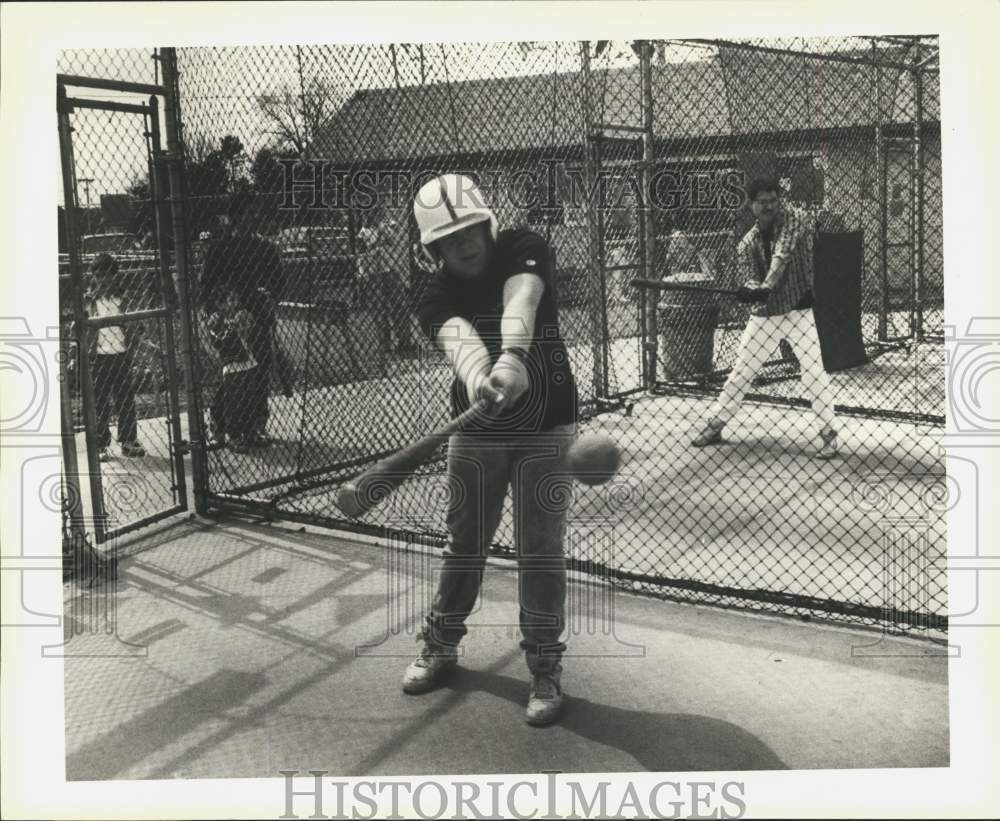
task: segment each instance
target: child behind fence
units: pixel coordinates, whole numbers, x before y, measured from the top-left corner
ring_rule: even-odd
[[[243,306],[235,289],[227,288],[222,293],[218,308],[209,319],[208,328],[211,341],[220,356],[222,367],[222,385],[214,403],[213,414],[218,416],[231,450],[240,453],[246,453],[254,442],[256,420],[253,399],[257,376],[257,363],[250,352],[252,348],[250,342],[253,320],[248,310]]]
[[[99,456],[101,461],[108,461],[111,457],[110,448],[111,442],[110,421],[113,414],[116,418],[118,439],[123,457],[143,457],[146,450],[138,443],[135,398],[135,388],[132,377],[133,355],[131,335],[124,324],[108,324],[97,328],[91,336],[92,376],[99,442]],[[88,313],[91,318],[103,318],[117,316],[127,312],[125,287],[120,274],[117,261],[110,254],[102,253],[91,264],[91,290],[88,296]]]

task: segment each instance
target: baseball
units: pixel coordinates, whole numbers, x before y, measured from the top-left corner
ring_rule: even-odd
[[[575,478],[583,484],[592,485],[602,485],[615,475],[621,465],[621,451],[617,444],[606,434],[590,433],[579,437],[571,446],[567,458],[569,470]]]
[[[358,488],[356,482],[346,482],[340,489],[337,499],[338,506],[349,518],[358,518],[363,515],[365,511],[359,498]]]

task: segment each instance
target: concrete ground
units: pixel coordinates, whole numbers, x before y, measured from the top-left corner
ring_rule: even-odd
[[[187,521],[146,535],[129,546],[113,596],[100,589],[67,585],[65,664],[67,780],[272,777],[283,769],[324,769],[335,775],[507,773],[551,770],[595,772],[941,767],[949,766],[947,659],[938,645],[862,631],[655,600],[577,581],[570,586],[570,656],[565,659],[566,711],[559,725],[533,729],[522,720],[528,681],[516,642],[516,571],[502,560],[489,566],[480,610],[474,615],[460,670],[445,687],[419,697],[400,692],[400,674],[416,652],[415,632],[434,583],[435,553],[403,552],[285,526]]]

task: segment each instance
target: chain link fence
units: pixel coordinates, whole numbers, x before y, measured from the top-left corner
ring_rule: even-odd
[[[76,50],[59,53],[58,106],[62,176],[58,212],[60,330],[66,358],[63,385],[66,401],[64,440],[73,474],[67,506],[88,510],[87,519],[99,543],[184,509],[186,497],[182,459],[178,365],[179,313],[171,272],[173,238],[165,214],[165,200],[154,168],[160,144],[162,99],[126,85],[156,87],[159,69],[149,50],[131,49],[118,51]]]
[[[626,451],[620,475],[602,488],[575,487],[567,549],[573,565],[630,588],[690,600],[927,631],[945,626],[943,457],[938,446],[944,415],[940,132],[936,48],[933,38],[799,38],[795,40],[419,44],[177,49],[177,81],[185,165],[185,228],[191,264],[198,400],[211,433],[207,446],[208,501],[213,506],[349,527],[387,529],[405,540],[445,537],[443,457],[429,464],[359,524],[345,521],[333,502],[342,482],[446,420],[451,374],[440,354],[420,332],[413,314],[432,273],[421,260],[410,202],[421,182],[443,172],[463,172],[477,180],[504,226],[527,226],[547,239],[554,255],[560,324],[579,387],[584,429],[609,432]],[[802,216],[815,270],[816,345],[800,326],[748,333],[758,309],[707,289],[735,290],[748,276],[745,237],[756,219],[744,189],[757,176],[776,177],[786,209]],[[714,413],[728,377],[745,379],[748,399],[734,414],[722,446],[692,447]],[[812,460],[820,424],[809,409],[830,397],[840,435],[839,459]],[[513,551],[509,508],[493,545],[499,555]],[[702,293],[636,285],[635,280],[703,288]]]

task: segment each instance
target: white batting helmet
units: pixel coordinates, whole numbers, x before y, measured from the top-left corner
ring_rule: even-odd
[[[420,234],[420,241],[425,248],[441,238],[475,224],[489,222],[491,235],[495,241],[498,231],[498,224],[495,214],[487,205],[481,191],[469,177],[455,174],[445,174],[431,180],[420,188],[414,200],[414,213]]]

